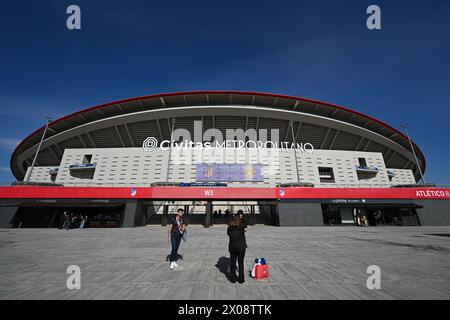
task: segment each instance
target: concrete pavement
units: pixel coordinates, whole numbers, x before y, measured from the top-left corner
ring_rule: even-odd
[[[171,252],[167,239],[167,229],[157,225],[130,229],[96,229],[74,230],[38,229],[0,229],[0,299],[241,299],[450,299],[450,227],[344,227],[284,228],[265,226],[249,227],[247,234],[248,247],[245,261],[247,274],[245,284],[231,284],[225,276],[228,260],[226,226],[214,226],[207,229],[200,226],[189,226],[189,240],[181,245],[179,253],[183,256],[176,270],[171,271],[165,257]],[[268,262],[270,278],[262,280],[254,280],[248,276],[255,257],[265,257]],[[66,289],[66,270],[69,265],[78,265],[81,271],[81,290]],[[381,290],[369,290],[366,286],[367,275],[366,270],[369,265],[378,265],[381,270]]]

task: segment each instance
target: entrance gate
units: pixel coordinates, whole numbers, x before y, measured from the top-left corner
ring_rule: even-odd
[[[153,206],[148,206],[147,213],[147,224],[164,226],[168,224],[172,217],[176,215],[178,208],[184,209],[184,217],[187,224],[198,224],[207,227],[215,225],[225,225],[229,223],[234,215],[241,209],[244,214],[244,221],[249,225],[264,224],[273,225],[278,220],[271,216],[276,214],[276,202],[262,202],[253,200],[251,201],[233,201],[219,200],[215,201],[209,200],[182,200],[178,201],[174,200],[164,201],[153,202]]]

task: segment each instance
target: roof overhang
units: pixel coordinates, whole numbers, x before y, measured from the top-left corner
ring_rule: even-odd
[[[373,132],[400,145],[407,151],[411,152],[409,140],[402,132],[379,120],[354,110],[326,102],[293,96],[256,92],[234,91],[190,91],[143,96],[116,101],[88,108],[71,114],[51,122],[46,135],[46,139],[86,124],[116,116],[134,113],[146,110],[154,110],[159,109],[168,110],[173,108],[195,106],[241,105],[273,108],[277,109],[310,114],[350,124]],[[14,175],[19,178],[21,174],[19,169],[18,156],[38,144],[45,127],[43,126],[27,136],[15,149],[11,157],[10,165]],[[414,148],[421,164],[422,173],[426,168],[426,160],[420,148],[413,142]]]

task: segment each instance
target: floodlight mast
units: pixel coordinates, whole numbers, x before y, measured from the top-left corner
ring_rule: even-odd
[[[423,184],[425,184],[425,181],[423,177],[423,173],[414,149],[409,133],[407,129],[408,123],[405,123],[400,126],[400,127],[404,129],[406,133],[407,137],[409,141],[410,146],[416,162],[417,167],[419,171],[422,183]]]
[[[41,146],[46,134],[49,124],[52,120],[50,117],[46,116],[46,120],[47,120],[45,128],[39,144],[30,169],[27,174],[24,180],[24,182],[29,182],[30,177],[39,153]]]

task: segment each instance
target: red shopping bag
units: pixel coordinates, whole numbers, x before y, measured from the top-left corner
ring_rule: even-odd
[[[267,264],[265,265],[257,265],[255,269],[255,279],[260,279],[267,278],[269,275],[268,270],[268,266]]]

